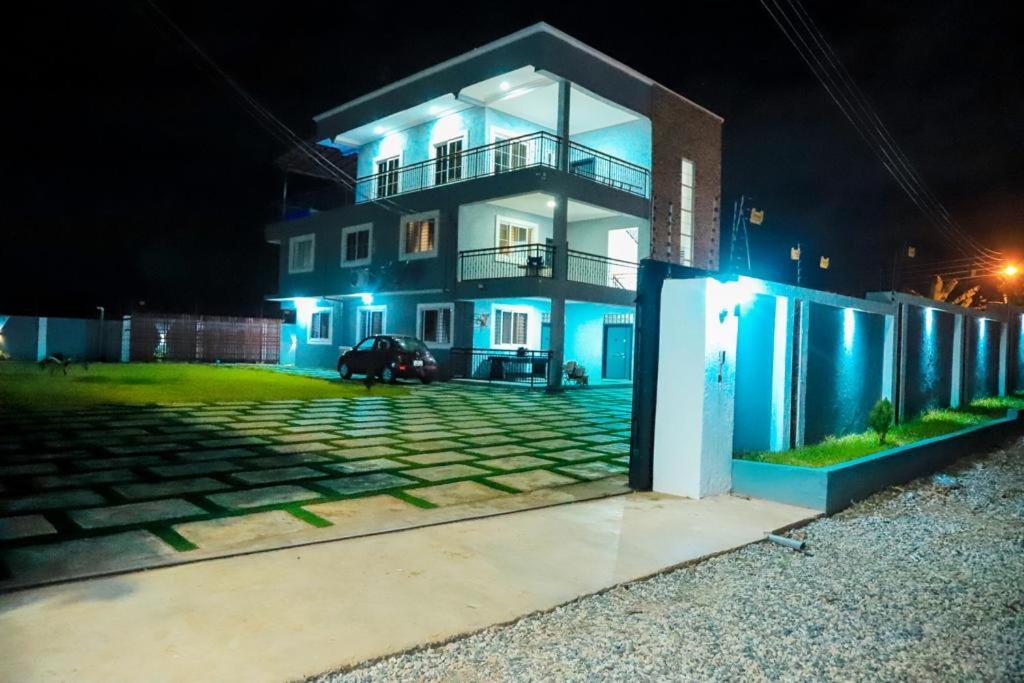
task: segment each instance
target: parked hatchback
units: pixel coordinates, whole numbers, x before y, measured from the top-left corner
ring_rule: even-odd
[[[388,383],[394,383],[398,378],[419,379],[425,384],[429,384],[436,379],[438,372],[437,362],[422,341],[412,336],[396,335],[376,335],[365,339],[351,349],[343,353],[338,360],[337,370],[342,378],[347,379],[354,374],[373,375]]]

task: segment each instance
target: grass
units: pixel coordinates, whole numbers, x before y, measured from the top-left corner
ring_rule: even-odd
[[[829,437],[819,443],[783,452],[764,451],[737,453],[736,458],[761,462],[810,467],[822,467],[856,459],[870,454],[979,425],[1006,415],[1006,410],[1011,408],[1024,409],[1024,393],[1013,396],[980,399],[961,409],[946,409],[930,411],[915,419],[896,426],[888,433],[885,444],[879,444],[877,435],[871,431],[839,437]]]
[[[88,370],[74,365],[66,375],[40,370],[35,363],[0,362],[0,409],[42,410],[86,407],[105,404],[137,405],[158,403],[288,400],[356,397],[370,395],[396,396],[407,392],[405,388],[376,384],[369,393],[361,382],[331,381],[281,373],[259,368],[176,363],[91,364]]]

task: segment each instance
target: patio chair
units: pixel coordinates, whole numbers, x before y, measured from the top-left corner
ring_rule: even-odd
[[[569,361],[564,365],[565,380],[573,382],[579,386],[588,386],[589,382],[589,378],[587,374],[584,366],[580,365],[575,361]]]

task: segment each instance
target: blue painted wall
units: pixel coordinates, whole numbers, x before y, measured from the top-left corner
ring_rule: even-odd
[[[589,303],[578,303],[566,302],[566,326],[564,350],[565,361],[574,360],[585,367],[589,379],[589,383],[595,385],[603,383],[602,371],[604,348],[604,315],[609,314],[617,314],[632,313],[635,309],[622,307]]]
[[[868,412],[882,396],[885,337],[885,318],[881,315],[813,303],[809,307],[808,356],[806,395],[805,443],[816,443],[831,435],[839,436],[866,430]]]
[[[767,450],[771,448],[771,432],[774,338],[777,299],[773,296],[756,295],[751,303],[741,309],[738,327],[736,369],[735,422],[733,441],[734,451]]]
[[[928,410],[948,407],[950,403],[952,383],[953,352],[953,340],[956,317],[950,313],[931,308],[907,307],[904,389],[904,419],[910,420]]]
[[[573,141],[650,170],[651,166],[651,122],[645,118],[572,136]]]
[[[966,396],[969,401],[998,394],[999,384],[999,355],[1001,324],[996,321],[985,319],[967,319],[967,377]]]
[[[0,350],[5,351],[14,360],[37,361],[38,318],[25,316],[0,316],[0,320],[7,318],[0,330]]]

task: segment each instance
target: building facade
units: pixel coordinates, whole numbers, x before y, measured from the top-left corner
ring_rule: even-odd
[[[409,334],[424,339],[447,373],[474,378],[523,380],[525,375],[558,385],[568,360],[585,367],[590,384],[631,381],[636,267],[642,257],[667,260],[710,270],[717,270],[721,165],[721,118],[550,26],[537,24],[314,117],[322,161],[291,156],[284,169],[293,174],[330,176],[322,167],[355,169],[348,185],[284,199],[280,221],[266,227],[267,240],[280,246],[278,301],[296,317],[283,328],[282,363],[333,368],[340,349],[378,333]]]

